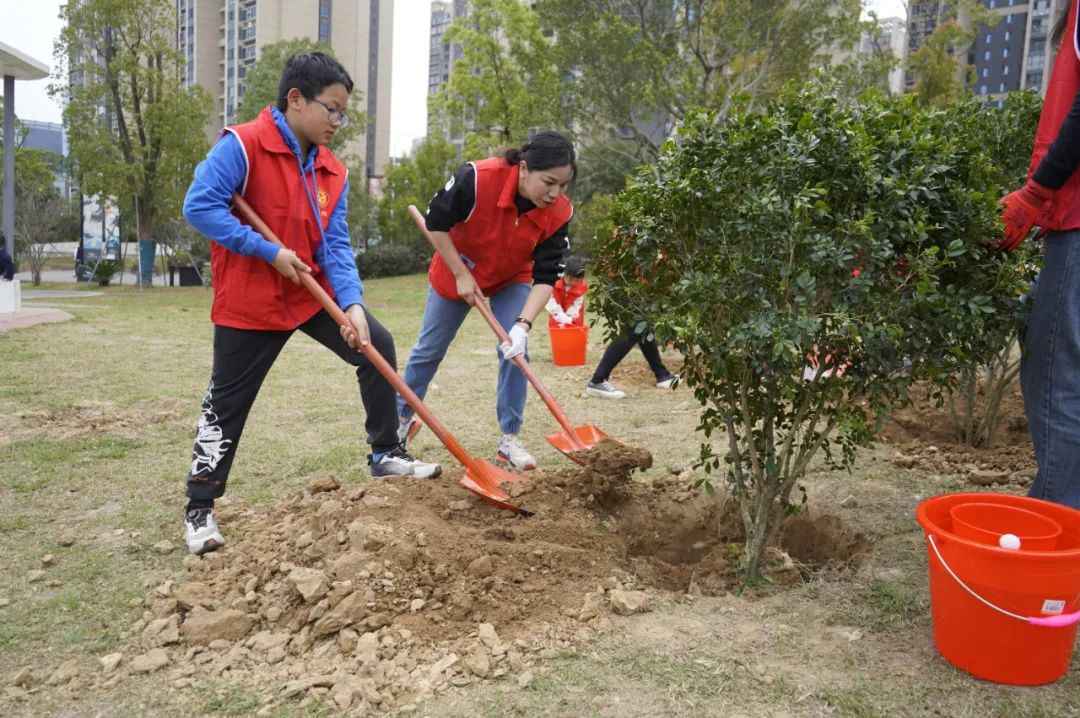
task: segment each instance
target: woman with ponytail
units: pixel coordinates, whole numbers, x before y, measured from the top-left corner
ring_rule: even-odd
[[[510,359],[527,353],[528,331],[552,294],[553,286],[563,272],[569,247],[568,230],[573,208],[565,193],[577,174],[575,152],[571,142],[557,132],[540,132],[522,146],[505,151],[502,155],[462,165],[431,200],[424,220],[437,248],[429,268],[430,286],[419,337],[411,351],[404,373],[404,380],[422,399],[450,344],[475,301],[488,301],[498,322],[508,331],[511,342],[497,347],[499,360],[496,412],[501,435],[497,450],[499,463],[521,470],[535,469],[536,461],[518,437],[523,421],[528,381]],[[420,427],[407,404],[399,398],[400,438],[406,442]]]

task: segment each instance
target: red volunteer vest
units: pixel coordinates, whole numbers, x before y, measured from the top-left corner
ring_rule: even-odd
[[[1055,60],[1038,126],[1029,172],[1029,176],[1035,171],[1055,139],[1080,87],[1080,40],[1077,36],[1077,12],[1080,1],[1073,0],[1068,11],[1067,28]],[[1080,172],[1076,172],[1055,194],[1047,216],[1038,222],[1042,228],[1059,231],[1080,228]]]
[[[567,289],[563,280],[560,278],[554,286],[552,297],[565,312],[577,299],[585,294],[588,290],[588,286],[584,279],[580,279],[572,288]],[[578,316],[572,322],[572,326],[583,326],[585,313],[583,304],[582,308]],[[559,326],[553,317],[549,315],[549,326]]]
[[[533,209],[519,217],[514,201],[518,184],[518,166],[509,164],[500,156],[472,163],[476,184],[476,199],[472,213],[466,220],[453,226],[449,233],[454,245],[485,295],[490,296],[512,283],[530,283],[532,279],[532,256],[535,246],[548,238],[570,219],[573,213],[572,205],[564,194],[548,207]],[[453,273],[436,252],[429,267],[429,280],[436,293],[449,300],[459,300]]]
[[[334,293],[323,271],[314,260],[315,252],[322,241],[295,157],[276,126],[270,108],[265,108],[255,120],[224,129],[240,139],[245,155],[247,173],[241,195],[286,246],[311,268],[313,277],[333,297]],[[214,294],[211,320],[216,325],[253,330],[293,330],[315,315],[321,307],[302,285],[294,284],[261,258],[233,253],[212,242],[211,260]],[[315,163],[316,198],[324,231],[343,191],[347,177],[347,169],[326,147],[320,147]],[[250,224],[240,215],[233,211],[243,225]]]

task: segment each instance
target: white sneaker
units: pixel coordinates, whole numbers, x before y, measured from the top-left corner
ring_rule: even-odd
[[[499,440],[497,462],[521,470],[531,470],[536,468],[536,460],[524,447],[520,439],[514,435],[505,435]]]
[[[216,550],[224,545],[224,540],[216,522],[213,509],[204,508],[189,511],[185,517],[185,541],[190,552],[195,555],[201,555]]]
[[[586,393],[590,396],[594,396],[611,399],[620,399],[625,397],[625,392],[615,388],[608,380],[596,383],[590,381],[587,385]]]
[[[418,416],[414,415],[407,418],[399,418],[399,424],[398,435],[399,441],[403,446],[413,439],[423,426],[423,423]]]
[[[680,375],[669,375],[666,379],[660,380],[656,382],[655,387],[663,389],[675,389],[681,380]]]
[[[439,464],[424,462],[414,458],[406,451],[403,445],[399,445],[392,450],[384,454],[378,461],[374,461],[369,454],[369,464],[372,477],[377,478],[396,476],[419,478],[423,479],[440,477],[442,469]]]

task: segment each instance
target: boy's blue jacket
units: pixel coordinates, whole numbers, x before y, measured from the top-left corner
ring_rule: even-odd
[[[262,237],[250,227],[241,223],[231,211],[231,197],[234,192],[242,192],[247,170],[244,150],[239,139],[230,132],[225,132],[196,169],[184,202],[183,215],[194,228],[226,249],[240,255],[257,257],[270,264],[278,253],[278,247]],[[333,211],[321,242],[316,250],[314,259],[324,271],[341,308],[362,302],[362,284],[357,271],[346,223],[348,180]],[[300,146],[282,113],[272,105],[270,109],[275,124],[287,146],[292,150],[297,162],[297,174],[301,172]],[[304,178],[312,188],[312,195],[316,194],[314,166],[317,154],[324,149],[316,145],[312,147],[302,165]]]

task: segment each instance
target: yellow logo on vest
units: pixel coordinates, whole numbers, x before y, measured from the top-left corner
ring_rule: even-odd
[[[323,188],[318,188],[318,203],[320,208],[324,208],[328,206],[329,202],[329,193]]]

